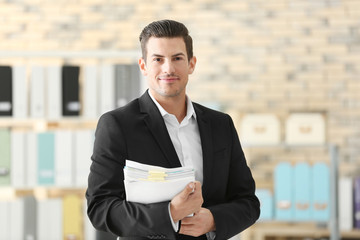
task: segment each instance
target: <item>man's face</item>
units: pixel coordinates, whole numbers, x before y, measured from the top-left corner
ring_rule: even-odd
[[[173,38],[158,38],[152,37],[148,40],[147,49],[146,62],[142,57],[139,61],[140,69],[145,77],[146,75],[151,93],[156,99],[181,96],[185,96],[185,91],[188,80],[188,75],[192,73],[194,70],[196,62],[196,58],[194,57],[188,61],[185,43],[181,37]]]

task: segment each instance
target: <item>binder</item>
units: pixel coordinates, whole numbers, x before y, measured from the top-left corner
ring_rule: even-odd
[[[10,172],[11,174],[11,152],[10,141],[11,143],[10,136],[10,130],[8,129],[0,129],[0,186],[9,186],[11,182],[11,177]]]
[[[77,66],[63,66],[62,69],[62,115],[65,116],[78,116],[80,113],[80,109],[79,88],[80,88],[79,81],[79,74],[80,68]]]
[[[12,130],[11,133],[11,170],[12,168],[11,175],[11,185],[16,188],[21,188],[25,187],[26,180],[25,177],[25,168],[26,170],[25,161],[25,133],[24,131]]]
[[[55,181],[55,177],[54,148],[54,133],[50,132],[45,132],[43,133],[39,133],[38,136],[38,184],[41,185],[54,185]]]
[[[318,162],[313,165],[312,170],[313,174],[312,175],[312,188],[313,216],[313,220],[323,222],[329,221],[330,215],[330,175],[328,166],[324,163]]]
[[[359,176],[354,178],[354,228],[359,229],[360,229],[360,178]]]
[[[33,188],[37,186],[38,184],[38,138],[37,133],[33,132],[34,131],[30,131],[26,133],[26,141],[25,148],[26,156],[25,161],[26,183],[27,187]]]
[[[128,103],[136,98],[138,98],[141,92],[141,75],[138,64],[132,64],[129,66],[130,70],[131,77],[130,84],[130,92],[129,90],[130,95],[128,97]]]
[[[27,95],[28,97],[27,85],[26,66],[17,65],[13,67],[13,117],[16,118],[21,118],[23,119],[28,117],[28,102]]]
[[[93,146],[95,138],[94,137],[94,131],[92,130],[78,130],[76,131],[75,132],[75,142],[74,146],[75,152],[75,186],[78,187],[86,187],[88,183],[87,181],[90,169],[91,162],[90,160],[92,153]]]
[[[0,205],[0,239],[10,239],[10,206],[9,208],[10,203],[7,201],[0,200]]]
[[[293,180],[293,167],[289,164],[291,163],[283,162],[278,164],[275,168],[274,177],[274,184],[275,190],[274,188],[275,200],[275,220],[281,220],[290,221],[294,220],[294,200],[293,185],[294,187]]]
[[[309,164],[302,162],[304,163],[296,163],[294,170],[294,198],[294,203],[295,211],[294,216],[296,221],[308,221],[312,219],[312,211],[311,192],[312,194],[311,187],[312,189],[311,180],[312,176],[311,171]]]
[[[62,200],[58,198],[54,198],[52,199],[44,199],[38,201],[37,210],[37,240],[63,240],[63,217]]]
[[[83,215],[82,205],[82,201],[79,196],[75,195],[66,195],[63,199],[63,237],[64,235],[63,239],[83,239],[82,217]]]
[[[0,116],[12,116],[13,112],[13,97],[12,90],[13,86],[12,81],[12,68],[9,66],[0,66]]]
[[[100,92],[99,96],[100,108],[100,115],[115,108],[115,73],[114,66],[109,64],[105,64],[101,66],[100,79]]]
[[[61,70],[60,66],[50,66],[48,67],[47,68],[47,76],[46,80],[47,84],[47,97],[46,95],[47,103],[47,118],[50,120],[57,120],[61,118],[62,112],[62,95],[61,88],[62,90],[61,79]]]
[[[85,118],[92,119],[96,119],[98,116],[98,91],[97,93],[98,87],[98,75],[97,77],[98,70],[97,66],[93,65],[88,65],[84,67],[84,71],[83,100],[83,115]]]
[[[83,202],[83,210],[84,228],[84,240],[95,240],[96,238],[96,231],[89,219],[87,215],[87,202],[85,199]]]
[[[260,215],[259,220],[261,221],[272,220],[273,218],[273,197],[271,192],[267,189],[257,189],[255,193],[258,198],[260,202]]]
[[[33,240],[37,239],[37,200],[32,196],[27,196],[23,198],[22,199],[22,200],[24,204],[23,221],[24,229],[24,237],[21,239],[29,240]]]
[[[73,175],[73,134],[71,130],[56,130],[55,133],[55,185],[61,187],[70,187],[74,184]]]
[[[339,220],[339,229],[342,231],[349,231],[353,229],[353,184],[352,179],[353,178],[344,176],[339,178],[339,186],[338,184],[339,193],[338,191],[339,197],[338,195],[339,202],[338,206]]]
[[[119,64],[115,65],[115,99],[116,107],[121,107],[127,104],[130,99],[129,100],[130,97],[131,85],[130,85],[132,80],[131,77],[131,73],[130,68],[128,64]]]
[[[13,240],[20,239],[24,239],[24,220],[23,222],[24,216],[24,203],[22,198],[17,198],[19,199],[12,200],[10,203],[10,238],[8,239],[15,239]]]
[[[30,116],[33,118],[44,118],[45,116],[45,72],[43,67],[39,66],[33,66],[31,70],[30,89]]]

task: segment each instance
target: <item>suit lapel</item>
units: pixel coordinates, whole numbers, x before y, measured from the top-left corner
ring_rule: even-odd
[[[144,115],[144,121],[147,126],[164,154],[169,163],[169,167],[180,167],[181,165],[175,149],[173,145],[162,116],[161,115],[157,107],[148,94],[148,92],[146,92],[139,98],[140,110]]]
[[[207,119],[203,111],[198,108],[196,104],[194,104],[194,108],[197,116],[197,118],[199,129],[202,148],[203,156],[203,194],[206,194],[207,190],[211,188],[212,170],[213,158],[212,129],[211,124],[209,119]]]

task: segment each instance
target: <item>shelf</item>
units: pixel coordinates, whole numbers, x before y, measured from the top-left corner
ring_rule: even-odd
[[[24,188],[4,187],[0,187],[0,200],[10,200],[26,196],[33,196],[38,199],[57,198],[63,197],[63,196],[71,194],[80,195],[78,196],[84,197],[86,189],[85,188],[75,187],[48,186],[37,186],[39,187],[29,188]]]
[[[288,238],[317,238],[330,237],[331,231],[325,226],[318,223],[312,222],[289,222],[271,221],[267,222],[258,222],[254,225],[242,233],[241,237],[245,240],[261,240],[281,238],[281,239]],[[339,232],[342,238],[353,239],[360,239],[360,230],[354,230],[350,231]]]
[[[98,120],[89,119],[78,117],[65,117],[57,120],[39,119],[17,119],[9,117],[0,117],[0,128],[5,128],[9,127],[18,128],[30,128],[36,130],[45,130],[51,128],[88,128],[95,129]]]

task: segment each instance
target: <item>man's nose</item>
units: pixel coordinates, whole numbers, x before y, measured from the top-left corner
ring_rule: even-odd
[[[165,61],[162,67],[164,69],[162,69],[164,73],[170,74],[174,73],[175,68],[172,62],[170,61]]]

